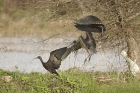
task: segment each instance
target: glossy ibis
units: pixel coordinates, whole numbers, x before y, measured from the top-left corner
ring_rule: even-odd
[[[91,52],[93,52],[91,53],[96,52],[96,46],[95,39],[93,37],[91,32],[87,32],[86,34],[86,38],[85,38],[81,36],[79,38],[76,42],[76,40],[73,41],[71,48],[70,46],[71,50],[76,51],[82,48],[85,48],[89,54]],[[90,52],[89,51],[90,49]]]
[[[86,59],[85,61],[86,61],[88,57],[90,61],[91,54],[92,55],[94,53],[96,53],[96,46],[95,39],[93,37],[91,32],[86,32],[86,38],[83,38],[81,35],[78,40],[73,42],[73,45],[70,47],[72,51],[76,51],[82,48],[85,48],[89,55]]]
[[[44,62],[41,56],[38,56],[37,59],[40,59],[41,63],[42,63],[43,67],[51,73],[53,74],[60,75],[56,72],[56,68],[57,69],[60,67],[61,63],[61,61],[65,59],[71,52],[71,49],[66,47],[62,47],[64,48],[57,49],[51,52],[50,55],[49,60],[46,62]]]
[[[103,32],[107,29],[106,28],[100,19],[95,16],[91,15],[90,15],[88,16],[87,16],[76,21],[75,26],[77,28],[82,31],[85,31],[86,35],[86,36],[85,40],[82,36],[80,36],[79,41],[81,45],[81,47],[85,48],[89,54],[89,61],[91,56],[93,53],[96,53],[96,43],[94,38],[93,37],[91,32],[96,32],[101,33],[102,36]]]
[[[90,32],[94,32],[103,33],[106,29],[106,28],[100,19],[95,16],[91,15],[90,15],[88,16],[87,16],[76,21],[75,26],[77,28],[82,31],[85,31],[88,32],[86,31]]]

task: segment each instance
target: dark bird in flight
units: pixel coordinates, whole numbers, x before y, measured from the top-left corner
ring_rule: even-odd
[[[96,46],[95,39],[93,37],[91,32],[87,32],[86,34],[86,38],[85,38],[81,36],[80,35],[79,39],[76,41],[77,40],[73,41],[71,48],[70,46],[71,50],[76,51],[82,48],[85,48],[86,49],[88,53],[93,52],[91,53],[96,52]]]
[[[90,15],[88,16],[87,16],[76,21],[75,26],[77,28],[82,31],[85,31],[88,32],[86,31],[91,32],[103,33],[106,29],[106,28],[100,19],[95,16],[91,15]]]
[[[61,61],[65,59],[71,52],[71,49],[66,47],[62,47],[64,48],[57,49],[51,52],[50,55],[49,60],[46,62],[44,62],[41,56],[39,56],[36,58],[34,59],[40,59],[41,63],[42,63],[43,67],[51,73],[53,74],[60,75],[56,72],[56,68],[57,69],[60,67],[61,63]]]
[[[97,52],[96,47],[95,39],[93,37],[91,32],[86,32],[86,38],[85,38],[81,36],[80,36],[78,40],[73,42],[71,47],[70,47],[72,51],[77,51],[82,48],[85,48],[89,55],[86,59],[85,62],[89,57],[89,61],[90,59],[92,54]]]
[[[96,49],[96,44],[95,40],[92,35],[92,32],[102,33],[101,34],[102,37],[104,31],[106,31],[106,28],[100,19],[95,16],[91,15],[88,16],[87,16],[76,21],[74,26],[78,29],[82,31],[85,31],[86,35],[86,38],[84,38],[81,36],[78,38],[80,39],[75,42],[75,44],[76,42],[78,47],[75,48],[79,49],[77,48],[81,49],[80,48],[85,48],[89,54],[89,61],[92,54],[97,52]],[[80,43],[77,43],[78,42]],[[81,44],[81,47],[80,46]]]

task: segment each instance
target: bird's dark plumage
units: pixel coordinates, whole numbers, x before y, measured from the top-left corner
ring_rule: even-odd
[[[92,54],[97,52],[96,49],[96,43],[94,38],[93,37],[91,32],[96,32],[101,33],[102,36],[103,32],[107,29],[106,28],[100,19],[95,16],[91,15],[88,16],[87,16],[76,21],[75,26],[76,28],[82,31],[85,31],[86,35],[86,38],[84,38],[81,36],[80,36],[78,41],[77,39],[77,42],[76,42],[78,47],[76,47],[76,49],[85,48],[89,54],[88,59],[89,57],[89,61]],[[77,43],[79,40],[80,43],[81,44]]]
[[[56,71],[55,69],[58,69],[60,67],[61,63],[62,62],[53,62],[49,60],[47,62],[43,62],[42,58],[43,57],[39,56],[36,58],[40,59],[41,63],[42,63],[43,67],[51,73],[53,74],[54,73],[57,75],[59,75]]]
[[[76,24],[83,25],[96,24],[102,24],[102,21],[98,18],[96,16],[90,15],[88,16],[87,16],[78,20],[77,20]]]
[[[94,16],[90,15],[88,16],[87,16],[76,21],[78,22],[75,23],[75,27],[82,31],[96,32],[100,33],[105,31],[106,29],[106,27],[105,27],[100,19]]]
[[[91,32],[86,32],[86,38],[83,38],[81,35],[78,40],[73,42],[71,48],[71,50],[76,51],[82,48],[85,48],[90,55],[89,51],[90,49],[90,52],[95,53],[96,51],[96,46],[95,39],[93,37]]]
[[[57,69],[60,67],[61,63],[61,61],[65,59],[71,52],[71,50],[69,48],[65,47],[63,48],[57,49],[51,52],[50,55],[49,60],[47,62],[43,62],[42,58],[43,57],[39,56],[36,58],[40,59],[41,63],[42,63],[43,67],[51,73],[53,74],[54,72],[56,75],[60,75],[56,72],[56,68]]]
[[[80,37],[81,41],[80,39],[81,43],[81,45],[87,50],[88,54],[90,52],[88,51],[89,49],[91,53],[95,53],[96,51],[96,46],[95,39],[93,37],[91,32],[86,32],[86,38],[84,39],[81,35]]]

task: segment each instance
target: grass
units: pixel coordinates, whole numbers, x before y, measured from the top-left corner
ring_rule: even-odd
[[[0,77],[7,75],[14,77],[12,78],[14,79],[10,82],[6,82],[3,80],[0,81],[0,92],[3,93],[139,93],[140,91],[140,81],[133,78],[133,77],[126,73],[122,74],[119,77],[117,72],[110,72],[106,73],[96,72],[84,72],[78,69],[74,68],[63,72],[59,72],[60,76],[59,77],[55,76],[50,75],[52,74],[46,73],[48,74],[43,74],[36,72],[31,73],[29,74],[25,73],[25,74],[18,72],[19,71],[15,72],[5,71],[1,69],[0,72]],[[56,83],[56,84],[54,83],[55,81]]]
[[[54,9],[52,8],[48,9],[37,9],[37,10],[33,8],[26,9],[16,8],[11,6],[11,9],[7,4],[6,1],[0,0],[0,23],[0,37],[19,37],[23,36],[32,37],[42,37],[46,36],[46,37],[59,34],[62,32],[66,32],[66,34],[62,36],[73,36],[78,35],[78,36],[80,35],[76,33],[79,32],[75,30],[78,30],[74,27],[74,23],[73,16],[71,19],[66,16],[59,16],[59,18],[55,12],[52,12],[50,11]],[[42,7],[41,5],[40,8]],[[5,8],[8,7],[10,8]],[[6,4],[4,4],[5,2]],[[55,7],[54,5],[53,7]]]

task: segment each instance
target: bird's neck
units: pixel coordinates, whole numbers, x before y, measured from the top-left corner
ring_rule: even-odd
[[[44,59],[40,58],[41,63],[44,64],[43,60]]]

